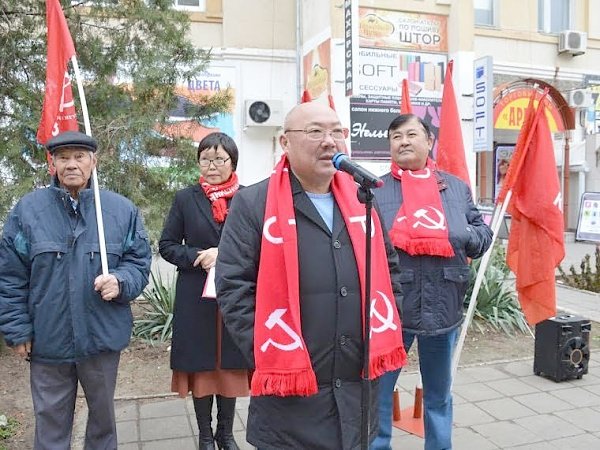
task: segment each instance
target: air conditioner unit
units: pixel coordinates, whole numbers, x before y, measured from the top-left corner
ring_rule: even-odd
[[[576,31],[570,30],[565,30],[559,33],[558,52],[561,53],[566,53],[570,54],[574,56],[581,55],[585,53],[587,45],[587,33],[583,32]]]
[[[588,89],[575,89],[567,93],[567,101],[569,106],[573,108],[587,108],[591,107],[593,103],[593,99],[591,91]]]
[[[279,100],[264,99],[258,100],[245,100],[245,119],[244,126],[249,127],[279,127],[283,126],[283,121],[282,102]]]

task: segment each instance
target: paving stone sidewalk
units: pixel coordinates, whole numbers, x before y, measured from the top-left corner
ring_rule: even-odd
[[[499,449],[504,450],[600,449],[600,356],[592,353],[588,373],[578,380],[556,382],[533,374],[533,357],[517,360],[496,362],[468,367],[459,367],[454,387],[455,412],[453,441],[455,450],[476,450]],[[197,449],[197,428],[191,399],[181,399],[166,393],[163,398],[116,399],[117,423],[120,450]],[[600,323],[600,296],[557,285],[557,303],[561,310]],[[242,450],[254,449],[244,440],[249,399],[238,399],[234,431],[236,439]],[[392,448],[402,450],[420,450],[424,447],[422,439],[398,429],[393,429]],[[408,372],[401,375],[398,382],[402,407],[411,406],[418,374]],[[593,254],[596,245],[568,242],[564,267],[568,269],[568,264],[578,264],[586,253]],[[84,404],[76,414],[73,449],[82,449],[87,411]],[[490,355],[491,361],[498,355]]]
[[[579,380],[556,382],[533,374],[533,359],[529,359],[459,368],[454,389],[455,412],[454,448],[458,450],[515,449],[542,450],[573,448],[600,449],[600,363],[591,359],[588,373]],[[166,449],[197,450],[197,429],[191,399],[171,398],[116,400],[117,422],[120,450],[158,450]],[[245,430],[248,402],[247,398],[238,400],[234,432],[236,439],[242,450],[254,449],[245,440]],[[392,443],[393,449],[414,450],[423,449],[423,439],[394,428]],[[412,396],[417,374],[408,372],[399,378],[400,395],[402,407],[414,404]],[[82,448],[86,412],[84,407],[77,415],[75,449]]]

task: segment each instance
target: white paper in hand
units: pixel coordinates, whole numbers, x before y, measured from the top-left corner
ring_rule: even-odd
[[[215,266],[209,269],[206,280],[203,290],[202,295],[203,298],[207,298],[216,299],[215,273]]]

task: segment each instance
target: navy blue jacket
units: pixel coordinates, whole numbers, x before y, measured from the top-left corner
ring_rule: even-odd
[[[470,269],[466,258],[480,258],[491,244],[492,232],[484,222],[472,199],[469,187],[457,177],[444,172],[437,172],[442,203],[449,232],[449,239],[456,255],[451,258],[424,255],[412,256],[399,249],[397,251],[400,259],[402,291],[404,295],[403,304],[403,331],[419,334],[437,334],[446,333],[460,325],[463,318],[463,302],[469,279]],[[375,195],[386,229],[390,230],[402,202],[401,182],[388,173],[382,177],[385,186],[374,190]]]
[[[0,248],[0,331],[10,347],[32,341],[32,361],[46,363],[75,362],[106,351],[120,351],[128,345],[132,327],[132,316],[129,302],[137,297],[147,285],[151,262],[151,253],[147,235],[137,208],[127,199],[111,191],[100,191],[109,271],[119,279],[121,295],[113,301],[104,301],[94,289],[94,280],[101,272],[101,266],[93,191],[87,188],[80,192],[77,210],[73,210],[68,192],[53,186],[29,193],[18,202],[7,218]]]

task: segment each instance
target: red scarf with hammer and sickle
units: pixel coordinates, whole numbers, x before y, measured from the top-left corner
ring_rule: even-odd
[[[284,154],[270,178],[267,194],[259,268],[257,282],[254,341],[255,371],[252,378],[251,395],[308,396],[318,393],[317,381],[302,333],[299,279],[298,242],[288,162]],[[391,284],[385,246],[379,217],[373,212],[374,235],[372,239],[372,303],[379,299],[393,303],[392,316],[382,327],[377,321],[374,325],[384,329],[379,333],[372,327],[369,358],[369,374],[371,380],[389,371],[402,367],[406,361],[399,317]],[[357,201],[357,187],[348,175],[337,171],[332,182],[332,193],[345,221],[354,251],[361,287],[364,294],[365,270],[365,208]],[[365,301],[362,297],[363,316],[365,312]]]
[[[433,160],[429,157],[423,170],[414,171],[401,169],[394,161],[391,165],[391,173],[393,177],[401,181],[401,185],[403,202],[400,208],[389,233],[391,240],[395,247],[399,248],[411,255],[430,255],[446,257],[454,257],[454,251],[450,242],[447,223],[435,174],[436,168]]]

